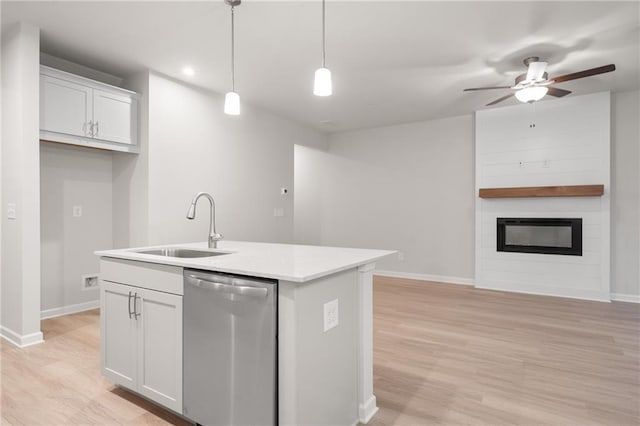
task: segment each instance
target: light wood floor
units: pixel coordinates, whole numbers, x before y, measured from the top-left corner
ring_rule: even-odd
[[[640,369],[639,362],[640,306],[635,304],[594,302],[480,290],[471,287],[376,277],[374,295],[374,389],[380,409],[371,425],[423,425],[428,424],[473,425],[640,425]]]
[[[115,387],[101,376],[99,353],[99,310],[42,321],[45,343],[20,349],[2,340],[1,352],[2,425],[132,425],[161,424],[191,425],[176,416],[136,396]]]
[[[370,423],[375,426],[444,424],[451,425],[640,425],[640,361],[639,356],[640,306],[622,303],[611,304],[477,290],[469,287],[376,277],[374,289],[375,341],[374,368],[375,392],[380,410]],[[121,424],[188,424],[179,418],[137,397],[113,387],[99,372],[99,312],[90,312],[43,321],[46,343],[20,350],[5,342],[0,343],[2,382],[2,425]]]

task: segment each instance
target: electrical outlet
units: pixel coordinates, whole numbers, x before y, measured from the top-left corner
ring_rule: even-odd
[[[288,189],[284,187],[283,186],[280,190],[280,194],[283,195],[287,195],[288,193]]]
[[[98,278],[98,274],[93,274],[89,275],[86,275],[82,276],[82,290],[87,290],[91,289],[98,288],[99,284]]]
[[[7,218],[13,220],[15,220],[17,217],[17,207],[15,203],[8,203],[7,208]]]
[[[74,205],[73,208],[73,217],[81,217],[82,215],[82,206],[80,205]]]
[[[331,301],[324,304],[324,332],[326,332],[333,328],[337,327],[339,323],[339,303],[337,298]]]

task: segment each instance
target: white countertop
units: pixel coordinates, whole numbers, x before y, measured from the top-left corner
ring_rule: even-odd
[[[95,252],[97,256],[171,265],[197,269],[230,273],[297,282],[305,282],[372,262],[397,252],[394,251],[283,244],[230,241],[219,241],[217,249],[208,249],[206,242],[99,251]],[[229,252],[225,255],[200,258],[181,258],[137,253],[142,250],[149,250],[163,247],[175,247],[208,250],[216,252]]]

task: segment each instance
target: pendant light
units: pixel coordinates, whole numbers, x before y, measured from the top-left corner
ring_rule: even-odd
[[[331,71],[326,67],[325,58],[326,54],[325,43],[325,0],[322,0],[322,66],[316,70],[314,84],[314,95],[319,96],[330,96],[332,93]]]
[[[240,115],[240,98],[238,94],[235,90],[235,38],[234,15],[234,11],[235,7],[241,4],[241,0],[224,0],[227,5],[231,6],[231,78],[232,88],[230,92],[227,92],[225,96],[224,113],[228,115]]]

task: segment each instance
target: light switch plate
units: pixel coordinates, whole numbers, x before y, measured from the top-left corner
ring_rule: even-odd
[[[339,302],[337,298],[324,304],[324,333],[338,326],[339,322]]]
[[[82,215],[82,206],[80,205],[74,205],[73,208],[73,217],[81,217]]]

